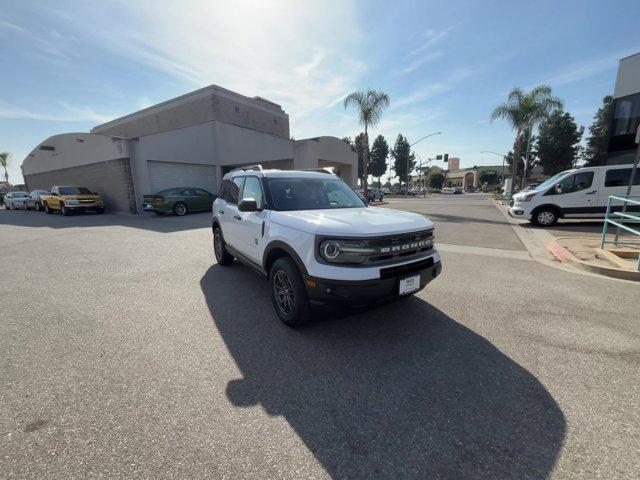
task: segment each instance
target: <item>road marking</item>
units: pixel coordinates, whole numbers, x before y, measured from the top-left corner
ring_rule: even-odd
[[[484,247],[450,244],[436,242],[436,247],[438,251],[450,253],[456,253],[505,258],[529,261],[534,261],[527,251],[500,249]]]

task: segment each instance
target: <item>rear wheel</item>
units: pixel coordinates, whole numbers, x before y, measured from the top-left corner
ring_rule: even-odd
[[[180,202],[174,205],[173,210],[174,214],[178,216],[184,216],[187,212],[187,208],[185,204]]]
[[[269,277],[272,301],[275,310],[279,318],[287,325],[291,327],[301,326],[309,320],[311,311],[308,296],[303,281],[302,276],[296,265],[290,257],[281,257],[275,261],[270,271]]]
[[[232,264],[235,258],[226,250],[226,246],[220,227],[215,227],[213,236],[214,252],[217,263],[224,266]]]

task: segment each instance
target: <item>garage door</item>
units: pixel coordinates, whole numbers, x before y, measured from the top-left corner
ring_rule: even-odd
[[[217,193],[215,173],[215,167],[211,165],[171,162],[148,161],[147,163],[150,181],[151,192],[154,193],[167,188],[176,187],[196,187],[205,189],[213,193]]]

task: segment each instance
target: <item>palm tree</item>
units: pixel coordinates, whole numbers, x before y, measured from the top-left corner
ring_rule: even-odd
[[[494,109],[491,115],[491,121],[501,118],[510,122],[516,133],[514,144],[514,166],[511,173],[512,180],[511,191],[513,191],[513,186],[518,159],[520,158],[521,144],[521,132],[527,132],[528,138],[525,156],[525,173],[523,177],[523,186],[525,180],[531,134],[533,129],[543,120],[556,110],[563,108],[563,103],[559,98],[551,96],[551,87],[546,85],[539,85],[527,93],[521,89],[516,87],[509,93],[507,101]]]
[[[366,193],[367,185],[369,154],[368,128],[377,124],[380,122],[384,109],[388,107],[390,102],[388,95],[381,91],[377,91],[370,89],[365,92],[357,91],[350,93],[344,100],[344,107],[345,109],[352,104],[358,109],[359,120],[360,124],[364,126],[363,153],[363,187]]]
[[[9,157],[12,155],[8,152],[1,152],[0,155],[0,164],[4,169],[5,182],[8,184],[8,175],[7,168],[9,161]]]

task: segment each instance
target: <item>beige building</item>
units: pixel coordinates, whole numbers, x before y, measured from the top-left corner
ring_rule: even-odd
[[[29,189],[46,189],[58,184],[80,184],[101,193],[109,209],[134,213],[141,211],[142,195],[154,193],[165,188],[179,186],[199,187],[217,193],[223,174],[236,167],[251,164],[262,164],[264,168],[287,169],[337,167],[340,174],[350,185],[355,186],[357,181],[357,156],[346,143],[335,137],[325,136],[299,140],[290,139],[289,117],[280,106],[260,97],[250,98],[213,85],[94,127],[90,133],[65,133],[45,139],[23,161],[22,172]]]

